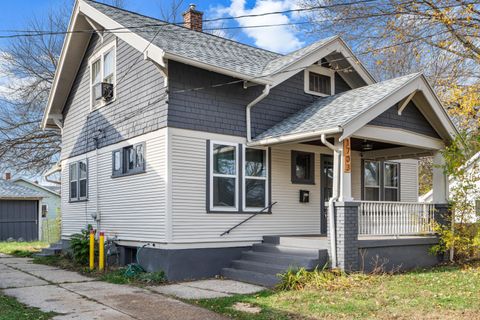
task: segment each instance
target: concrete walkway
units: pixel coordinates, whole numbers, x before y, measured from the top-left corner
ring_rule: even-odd
[[[183,320],[196,319],[208,319],[219,320],[227,318],[202,308],[190,305],[155,292],[162,292],[161,287],[152,287],[144,289],[123,285],[117,285],[95,280],[76,273],[48,266],[33,264],[31,259],[10,257],[3,255],[0,258],[0,289],[4,294],[14,297],[21,302],[27,305],[39,308],[44,311],[52,311],[62,314],[53,318],[58,320],[73,319],[80,320],[87,319],[120,320],[179,319]],[[203,289],[209,292],[213,290]]]

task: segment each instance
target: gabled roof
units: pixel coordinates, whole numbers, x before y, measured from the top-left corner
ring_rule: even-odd
[[[254,47],[207,33],[194,31],[184,27],[90,0],[77,0],[72,15],[52,87],[41,127],[54,126],[57,120],[62,118],[61,114],[90,38],[90,33],[83,31],[106,29],[113,33],[162,67],[166,67],[166,61],[172,60],[259,84],[267,84],[274,86],[284,81],[292,75],[286,69],[294,63],[305,60],[300,66],[295,65],[294,72],[298,72],[319,60],[325,55],[339,49],[348,53],[348,60],[367,85],[376,82],[373,78],[358,60],[354,57],[351,51],[339,37],[332,37],[321,40],[287,55],[283,55]],[[322,51],[328,44],[330,52]]]
[[[55,196],[60,196],[59,189],[59,187],[53,186],[47,186],[41,185],[37,183],[30,181],[24,178],[19,178],[11,180],[13,181],[11,182],[15,183],[19,181],[20,181],[24,182],[33,186],[41,189],[52,194],[57,195]]]
[[[265,144],[289,140],[300,135],[304,137],[311,136],[317,136],[322,133],[343,133],[343,137],[349,136],[385,110],[406,97],[413,92],[422,91],[429,99],[430,105],[435,108],[436,114],[440,119],[443,127],[437,126],[444,133],[443,138],[452,137],[456,130],[453,124],[431,89],[423,75],[419,73],[415,73],[351,90],[338,94],[320,99],[262,133],[254,138],[254,144]],[[381,104],[385,105],[378,110],[373,110]],[[362,120],[359,124],[357,120]],[[368,115],[369,111],[373,114]]]
[[[41,199],[42,195],[34,190],[24,186],[18,185],[10,181],[7,181],[3,179],[0,179],[0,199]]]

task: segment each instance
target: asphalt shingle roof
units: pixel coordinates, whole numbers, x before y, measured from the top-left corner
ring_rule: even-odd
[[[265,77],[281,69],[306,54],[320,47],[334,37],[329,38],[316,42],[311,45],[286,55],[276,53],[244,44],[203,32],[197,32],[181,26],[167,23],[163,21],[93,1],[85,0],[91,6],[114,20],[144,38],[168,53],[180,56],[195,61],[236,72],[252,77]],[[150,26],[153,24],[161,24],[158,26]]]
[[[351,90],[338,94],[324,98],[320,98],[307,107],[303,109],[279,123],[257,136],[254,140],[259,140],[295,134],[319,131],[338,127],[342,127],[354,118],[368,110],[389,95],[402,87],[412,80],[421,76],[419,73],[415,73]]]
[[[41,194],[27,187],[15,184],[13,182],[2,179],[0,179],[0,199],[5,198],[11,199],[20,198],[41,198],[42,196]]]

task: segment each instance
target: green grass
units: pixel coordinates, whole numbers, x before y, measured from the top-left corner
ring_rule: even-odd
[[[276,319],[405,319],[455,319],[466,318],[477,319],[480,311],[480,263],[468,266],[447,266],[395,275],[373,275],[359,278],[357,285],[333,286],[328,286],[318,289],[306,289],[295,291],[266,291],[252,295],[241,295],[225,298],[191,301],[191,302],[237,319],[251,319],[255,320]],[[253,314],[235,310],[233,306],[239,302],[260,307],[261,313]]]
[[[0,242],[0,253],[12,255],[20,257],[29,257],[33,254],[40,251],[44,248],[50,246],[47,242],[36,241],[34,242]]]
[[[45,313],[36,308],[27,307],[16,300],[16,299],[0,294],[0,320],[43,320],[50,319],[57,314],[51,312]]]

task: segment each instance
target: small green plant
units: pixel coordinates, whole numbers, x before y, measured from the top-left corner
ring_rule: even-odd
[[[117,284],[130,284],[134,283],[141,284],[147,284],[151,285],[164,283],[166,280],[165,274],[163,271],[153,272],[146,272],[144,271],[136,273],[129,273],[126,268],[120,268],[120,269],[109,271],[102,275],[100,279],[107,282]]]
[[[70,245],[72,257],[75,263],[84,265],[88,263],[89,259],[89,251],[90,253],[89,243],[90,231],[94,229],[91,225],[87,225],[87,229],[82,229],[81,233],[73,234],[70,240]],[[95,255],[97,256],[96,252],[98,251],[98,246],[95,241]]]
[[[279,275],[281,279],[280,283],[277,285],[276,289],[284,291],[292,290],[315,289],[322,289],[333,290],[352,287],[360,285],[363,281],[373,279],[373,277],[362,273],[347,274],[339,269],[334,269],[330,270],[325,268],[320,270],[317,268],[311,271],[307,270],[303,267],[298,269],[290,269],[285,273]]]

